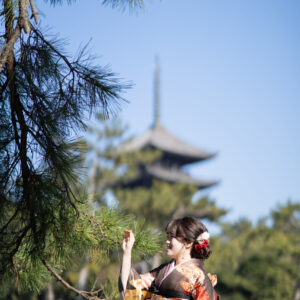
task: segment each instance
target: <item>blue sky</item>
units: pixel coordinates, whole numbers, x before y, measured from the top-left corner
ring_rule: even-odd
[[[145,7],[137,12],[128,12],[101,6],[101,1],[91,0],[79,0],[72,4],[53,7],[41,1],[38,6],[42,26],[51,26],[51,31],[69,40],[68,53],[75,53],[78,48],[90,41],[91,52],[97,55],[97,64],[107,65],[123,79],[134,83],[134,87],[124,95],[131,103],[122,105],[119,114],[123,121],[129,124],[131,134],[140,134],[151,125],[153,117],[153,72],[155,55],[159,56],[161,71],[161,122],[168,130],[189,143],[201,148],[218,153],[216,158],[187,169],[196,177],[206,179],[221,179],[221,184],[203,194],[209,193],[220,206],[231,210],[226,219],[233,220],[243,216],[254,221],[268,214],[270,210],[289,199],[300,201],[300,137],[300,0],[185,0],[145,1]]]

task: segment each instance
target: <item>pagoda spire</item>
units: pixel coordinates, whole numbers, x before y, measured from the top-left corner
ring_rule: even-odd
[[[158,126],[160,123],[160,70],[158,57],[156,55],[155,59],[154,78],[154,121],[153,126],[154,128]]]

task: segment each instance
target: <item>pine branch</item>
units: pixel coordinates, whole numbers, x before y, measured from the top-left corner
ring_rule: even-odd
[[[113,9],[114,8],[120,7],[122,9],[126,9],[124,8],[129,7],[129,9],[139,8],[143,7],[143,0],[103,0],[102,3],[104,5],[111,5]]]
[[[5,82],[2,86],[0,90],[0,98],[3,92],[4,92],[8,85],[9,81],[8,77]]]
[[[41,259],[42,262],[51,274],[68,289],[72,291],[86,299],[91,300],[110,300],[105,298],[101,299],[96,296],[101,290],[100,288],[100,290],[88,292],[88,291],[79,290],[74,287],[61,277],[48,262],[43,259]]]
[[[2,45],[0,51],[0,55],[2,53],[3,49],[4,49],[7,42],[7,40],[5,39]]]
[[[31,28],[31,27],[30,23],[28,19],[27,2],[27,0],[19,0],[19,21],[18,21],[21,28],[23,28],[27,35],[28,33],[29,35]]]
[[[52,275],[68,289],[71,290],[77,294],[80,295],[86,299],[90,299],[88,296],[88,292],[79,290],[72,286],[60,276],[48,262],[43,259],[41,259],[46,268],[47,268]]]
[[[29,0],[30,5],[32,13],[31,19],[33,17],[34,17],[35,23],[38,24],[37,11],[36,13],[35,6],[33,0]]]
[[[11,37],[8,41],[6,45],[5,50],[1,53],[0,58],[0,72],[1,72],[3,67],[6,63],[9,55],[14,48],[14,45],[19,37],[21,32],[21,28],[19,24],[17,24]]]
[[[28,13],[27,9],[26,0],[19,0],[19,16],[18,21],[15,28],[12,35],[11,33],[10,36],[6,41],[5,40],[1,48],[0,63],[0,72],[7,61],[9,53],[14,50],[14,46],[21,33],[21,29],[23,28],[26,33],[29,34],[32,27],[28,19]],[[3,52],[4,46],[5,50]],[[5,45],[6,43],[6,48]]]
[[[45,2],[50,1],[51,5],[55,5],[59,4],[57,5],[62,5],[64,1],[63,0],[45,0],[47,1]],[[72,4],[70,3],[77,1],[75,0],[65,0],[66,3],[67,1],[67,4]]]
[[[35,28],[33,28],[33,30],[38,37],[54,52],[66,63],[70,70],[70,71],[74,71],[74,68],[67,58],[66,56],[65,56],[59,51],[50,43],[46,40],[39,30],[38,30]]]

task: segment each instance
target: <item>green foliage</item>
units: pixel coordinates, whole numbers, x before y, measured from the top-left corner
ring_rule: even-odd
[[[86,212],[81,211],[81,215],[77,222],[77,225],[75,229],[75,236],[70,237],[70,242],[67,244],[71,246],[67,251],[69,254],[72,248],[78,249],[80,246],[82,249],[82,253],[78,253],[77,249],[76,254],[88,254],[91,259],[101,259],[110,255],[115,250],[121,248],[123,232],[129,229],[133,231],[136,237],[135,247],[139,255],[148,255],[152,254],[158,250],[157,245],[159,238],[159,236],[151,234],[151,232],[145,227],[144,223],[138,222],[134,216],[126,215],[118,210],[102,207],[91,214],[90,209],[86,209]],[[93,253],[86,253],[87,249]],[[85,245],[89,245],[88,249]]]
[[[36,257],[30,254],[25,244],[20,248],[14,257],[14,268],[4,273],[0,285],[0,289],[4,295],[9,286],[8,282],[23,293],[27,291],[38,292],[41,288],[45,288],[50,280],[50,274],[43,264],[42,260],[46,260],[59,274],[67,267],[72,268],[77,265],[81,265],[83,257],[88,257],[89,263],[101,263],[106,262],[111,263],[112,258],[119,252],[122,246],[122,241],[123,231],[130,229],[134,232],[136,237],[135,250],[135,254],[140,258],[156,253],[159,249],[158,243],[160,238],[159,234],[154,234],[147,229],[143,223],[139,222],[132,216],[126,215],[115,209],[103,208],[92,210],[86,205],[78,206],[79,215],[73,218],[72,227],[68,229],[68,234],[61,232],[50,232],[46,239],[46,249],[41,257]],[[54,235],[62,235],[60,240]]]
[[[109,103],[118,102],[120,98],[119,93],[123,87],[113,78],[111,73],[91,65],[90,60],[84,56],[84,52],[80,52],[79,57],[74,61],[69,61],[58,46],[60,42],[54,39],[48,40],[37,30],[33,30],[29,37],[20,39],[20,46],[15,65],[14,79],[17,85],[19,106],[11,108],[8,104],[10,100],[10,91],[9,87],[2,89],[0,96],[3,109],[1,115],[0,123],[5,124],[1,132],[1,161],[4,165],[1,169],[1,205],[6,208],[6,214],[1,214],[0,223],[1,239],[0,237],[1,269],[6,268],[9,263],[23,241],[30,246],[29,252],[43,251],[46,241],[47,231],[69,232],[70,210],[76,210],[76,199],[72,188],[77,180],[77,174],[80,157],[73,141],[67,138],[73,131],[84,128],[83,120],[85,112],[90,112],[96,107],[108,108]],[[22,110],[24,120],[19,124],[14,117],[10,120],[11,110],[15,113]],[[6,72],[2,72],[0,77],[3,82]]]
[[[1,113],[0,117],[1,131],[0,139],[1,153],[0,159],[1,163],[0,176],[1,192],[0,205],[3,209],[0,216],[0,271],[7,270],[12,267],[14,257],[24,245],[30,255],[41,255],[45,250],[49,235],[59,244],[64,245],[74,219],[78,210],[75,189],[80,172],[78,167],[81,163],[78,144],[76,148],[74,142],[70,137],[80,130],[85,128],[84,119],[86,114],[100,107],[107,116],[122,99],[120,92],[128,86],[120,84],[113,74],[108,70],[92,64],[92,59],[86,53],[86,49],[81,50],[74,61],[67,57],[62,48],[63,41],[48,37],[37,29],[33,29],[28,36],[21,35],[16,45],[14,66],[14,71],[11,75],[6,67],[0,75],[2,86],[0,93]]]
[[[299,214],[300,210],[299,204],[293,204],[289,202],[286,206],[282,206],[271,213],[270,220],[261,220],[257,226],[253,226],[248,220],[241,220],[234,224],[225,224],[221,235],[217,237],[213,240],[213,250],[214,254],[207,262],[206,268],[215,272],[218,276],[218,282],[217,289],[222,296],[222,299],[240,300],[253,299],[265,300],[270,299],[292,299],[297,280],[299,276],[298,263],[300,255],[300,242],[299,231],[293,231],[288,229],[293,228],[299,228],[300,222]],[[268,221],[271,221],[272,225],[267,227]]]
[[[106,117],[116,112],[123,99],[122,92],[131,85],[121,83],[111,71],[94,64],[84,47],[75,58],[69,58],[64,49],[65,42],[47,34],[43,30],[34,27],[28,17],[30,8],[33,16],[37,17],[33,1],[27,3],[11,0],[4,0],[1,6],[0,13],[3,29],[0,39],[2,45],[1,58],[0,89],[0,269],[0,283],[1,295],[14,294],[13,289],[23,293],[27,291],[36,292],[49,282],[49,271],[44,267],[49,263],[59,275],[79,255],[88,255],[91,260],[104,257],[120,247],[121,231],[130,225],[135,227],[143,242],[138,242],[136,246],[142,256],[154,251],[155,246],[148,247],[144,242],[145,235],[136,222],[113,210],[91,208],[81,186],[83,176],[82,161],[82,143],[74,143],[74,136],[85,128],[84,120],[99,108]],[[51,4],[59,4],[63,1],[50,0]],[[152,244],[151,234],[147,232],[146,237]],[[128,1],[131,6],[133,1]]]
[[[153,228],[159,228],[163,229],[166,224],[180,208],[187,206],[192,196],[196,190],[194,187],[182,184],[174,184],[174,185],[161,181],[155,180],[151,189],[140,187],[133,189],[124,189],[120,188],[116,189],[116,195],[120,202],[120,207],[121,209],[139,216],[144,216],[146,219],[151,220],[150,226]]]
[[[151,220],[150,226],[153,228],[159,228],[163,230],[167,223],[171,219],[181,217],[185,215],[194,216],[200,218],[206,218],[216,222],[219,218],[219,217],[225,214],[226,210],[218,208],[213,200],[206,198],[197,199],[193,201],[193,196],[197,190],[196,187],[186,184],[179,183],[173,184],[158,180],[153,180],[152,188],[138,187],[134,189],[124,188],[116,188],[115,193],[119,201],[120,208],[126,212],[145,217],[147,219]]]

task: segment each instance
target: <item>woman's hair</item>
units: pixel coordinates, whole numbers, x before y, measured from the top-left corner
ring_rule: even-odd
[[[175,219],[170,221],[166,227],[166,233],[172,237],[174,237],[184,243],[189,243],[193,242],[193,245],[191,249],[191,258],[206,259],[210,256],[211,252],[209,241],[207,247],[203,247],[199,250],[197,252],[194,246],[198,244],[197,237],[204,232],[207,232],[207,229],[203,223],[193,217],[183,217],[185,218]]]

